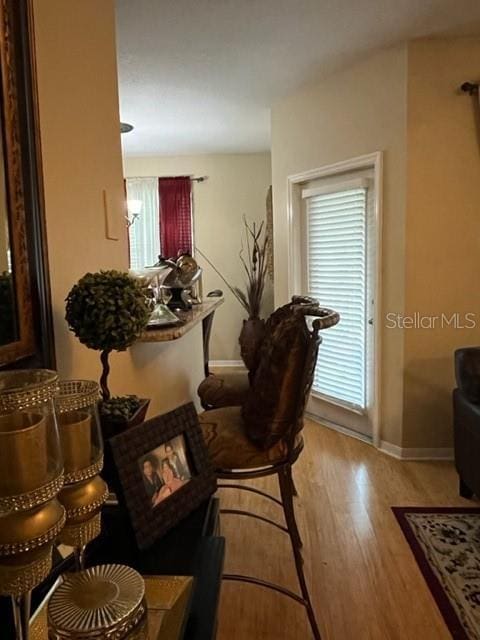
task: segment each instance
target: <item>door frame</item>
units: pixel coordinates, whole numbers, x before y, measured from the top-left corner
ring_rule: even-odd
[[[357,170],[372,168],[374,175],[374,207],[376,254],[376,265],[373,277],[373,288],[375,304],[374,323],[374,382],[373,386],[374,400],[372,415],[372,443],[376,448],[380,446],[381,391],[382,301],[382,250],[383,186],[383,151],[378,151],[373,153],[360,156],[293,175],[287,176],[288,262],[288,297],[302,292],[302,253],[304,249],[301,235],[302,187],[304,183],[317,179]]]

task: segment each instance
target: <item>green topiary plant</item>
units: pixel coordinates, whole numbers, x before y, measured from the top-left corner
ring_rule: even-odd
[[[85,274],[71,290],[66,299],[66,320],[70,329],[83,344],[92,349],[101,351],[102,375],[100,381],[103,401],[107,401],[111,398],[108,386],[108,376],[110,371],[109,358],[111,351],[125,351],[140,335],[145,328],[152,312],[153,302],[148,296],[147,288],[137,280],[123,272],[112,270]]]

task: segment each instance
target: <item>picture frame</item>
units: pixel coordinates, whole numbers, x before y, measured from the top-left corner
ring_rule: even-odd
[[[109,443],[119,479],[119,501],[124,504],[129,514],[138,546],[142,550],[151,546],[155,541],[189,514],[216,491],[217,485],[213,467],[209,459],[194,404],[190,402],[162,415],[157,416],[110,439]]]

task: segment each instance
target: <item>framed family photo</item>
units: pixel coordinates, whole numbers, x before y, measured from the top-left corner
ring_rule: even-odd
[[[175,492],[191,480],[192,474],[189,464],[187,460],[185,439],[184,435],[179,435],[174,438],[155,448],[142,457],[138,461],[146,493],[150,500],[152,509],[168,498]]]
[[[194,405],[189,403],[163,415],[155,417],[114,437],[110,441],[113,457],[118,473],[122,495],[118,496],[128,509],[139,548],[145,549],[208,498],[216,489],[216,479],[208,457]]]

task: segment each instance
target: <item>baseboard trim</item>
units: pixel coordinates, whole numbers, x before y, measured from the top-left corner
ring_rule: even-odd
[[[319,417],[307,411],[304,415],[309,419],[318,424],[332,430],[361,441],[367,444],[372,445],[372,438],[363,434],[358,433],[353,430],[347,428]]]
[[[384,453],[399,460],[408,461],[452,461],[454,458],[454,448],[403,448],[388,442],[382,440],[378,449]],[[304,415],[318,424],[347,436],[352,437],[367,444],[373,445],[372,439],[364,435],[337,424],[331,422],[327,420],[321,419],[307,411]]]
[[[245,368],[245,365],[242,360],[212,360],[210,361],[209,362],[209,367],[217,367],[222,368],[220,367],[227,368],[225,367]]]
[[[382,440],[379,449],[383,452],[390,456],[400,460],[423,461],[433,460],[440,461],[450,461],[454,459],[454,452],[453,448],[405,448]]]

